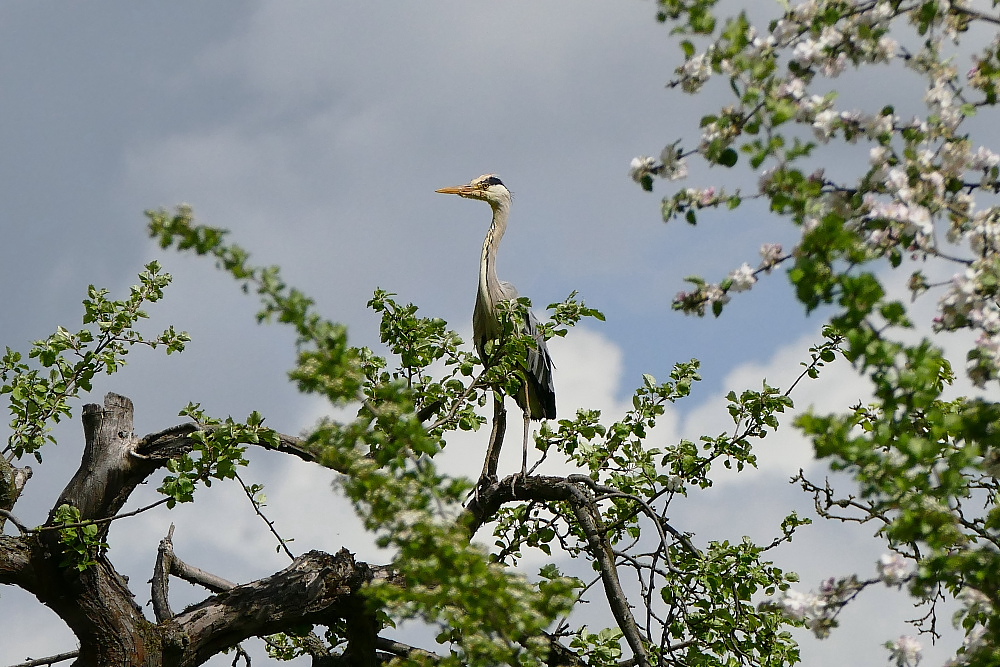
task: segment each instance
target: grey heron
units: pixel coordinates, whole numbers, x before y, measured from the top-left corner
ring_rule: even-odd
[[[438,193],[455,194],[465,198],[481,200],[489,204],[492,210],[492,222],[484,240],[480,262],[478,290],[473,316],[473,338],[479,356],[485,367],[490,364],[486,351],[487,342],[496,340],[502,335],[497,308],[498,302],[516,299],[519,293],[511,283],[499,280],[496,269],[496,257],[499,245],[506,231],[512,198],[510,192],[496,175],[486,174],[475,179],[468,184],[438,189]],[[522,476],[527,475],[527,454],[530,420],[552,419],[556,417],[555,393],[552,373],[553,363],[535,315],[528,311],[523,330],[534,339],[535,345],[528,349],[526,359],[519,365],[522,378],[521,387],[514,397],[524,416],[524,442],[522,460]]]

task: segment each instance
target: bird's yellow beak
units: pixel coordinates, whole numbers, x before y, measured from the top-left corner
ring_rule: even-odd
[[[459,186],[454,186],[438,189],[434,192],[446,194],[454,194],[462,196],[471,196],[476,190],[468,185],[461,185]]]

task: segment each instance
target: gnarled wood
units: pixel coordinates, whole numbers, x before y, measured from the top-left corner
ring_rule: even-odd
[[[138,439],[133,432],[133,405],[128,398],[109,392],[105,397],[104,405],[88,404],[84,406],[82,416],[85,438],[85,447],[80,466],[52,509],[53,514],[61,504],[69,504],[78,509],[83,520],[110,518],[121,509],[136,486],[157,468],[159,464],[133,456]],[[104,526],[100,536],[106,534],[108,527]]]
[[[391,569],[359,562],[345,549],[333,555],[313,551],[299,557],[286,569],[260,581],[237,585],[188,565],[174,556],[169,538],[163,543],[154,581],[157,622],[146,619],[127,584],[104,553],[91,554],[95,562],[80,572],[66,556],[55,517],[59,505],[67,504],[77,508],[83,521],[107,520],[118,513],[137,486],[171,458],[190,452],[197,425],[180,425],[139,439],[133,432],[133,405],[128,398],[108,393],[103,405],[85,405],[82,417],[86,442],[80,467],[60,495],[43,530],[26,532],[18,537],[0,536],[0,583],[17,585],[33,594],[66,622],[81,643],[74,666],[119,665],[150,667],[194,666],[248,638],[311,624],[345,625],[352,630],[347,650],[337,664],[372,666],[387,656],[376,656],[377,626],[360,590],[375,578],[392,578]],[[167,602],[166,578],[171,574],[189,578],[200,572],[205,584],[217,594],[175,616]],[[280,449],[304,459],[311,457],[298,438],[280,436]],[[100,523],[99,539],[104,539],[110,522]]]
[[[7,513],[11,510],[24,489],[25,485],[32,474],[31,467],[17,468],[0,455],[0,509]],[[3,529],[7,516],[0,512],[0,530]]]

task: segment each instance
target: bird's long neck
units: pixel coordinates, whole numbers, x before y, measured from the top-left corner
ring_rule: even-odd
[[[506,230],[509,211],[509,205],[501,203],[492,206],[493,212],[493,219],[483,244],[480,269],[479,290],[479,300],[495,305],[494,300],[498,294],[499,280],[496,269],[496,256],[499,245]]]

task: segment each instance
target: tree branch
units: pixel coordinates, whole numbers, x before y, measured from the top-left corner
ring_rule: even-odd
[[[389,567],[372,567],[356,560],[345,548],[333,555],[312,551],[300,556],[287,568],[265,579],[234,587],[187,609],[162,626],[171,626],[171,631],[165,632],[164,641],[184,650],[186,657],[182,664],[197,664],[249,637],[272,634],[301,624],[333,624],[356,614],[365,602],[362,590],[365,585],[377,579],[393,579],[394,575]]]
[[[4,509],[0,509],[0,529],[2,529],[5,521],[10,520],[13,525],[23,534],[32,532],[32,529],[21,522],[14,514],[9,511]]]
[[[141,457],[152,458],[173,458],[190,450],[193,444],[192,435],[197,432],[211,433],[222,427],[217,425],[186,422],[144,436],[138,441],[134,452]],[[252,443],[270,450],[292,455],[308,462],[316,462],[317,458],[314,452],[310,451],[307,442],[301,438],[274,431],[278,437],[278,446],[271,446],[264,442]]]
[[[638,627],[619,579],[614,556],[606,534],[602,531],[599,510],[587,495],[577,485],[570,485],[572,496],[570,503],[576,517],[586,536],[592,555],[597,562],[610,608],[631,649],[639,667],[649,667],[649,659]]]
[[[31,565],[31,551],[28,541],[21,537],[17,537],[0,534],[0,584],[15,585],[30,591],[34,586],[37,574]]]
[[[169,577],[173,568],[173,559],[172,538],[175,524],[171,523],[166,537],[162,539],[159,545],[153,576],[150,581],[151,587],[151,601],[157,623],[172,619],[174,615],[169,605]]]
[[[606,596],[614,616],[640,667],[648,667],[649,661],[642,637],[618,577],[613,552],[600,523],[600,514],[592,499],[578,483],[562,477],[546,476],[530,476],[524,479],[518,474],[480,488],[478,493],[473,497],[460,520],[472,537],[484,523],[492,518],[504,503],[516,500],[568,501],[587,539],[589,551],[598,565]]]
[[[80,651],[71,651],[39,659],[31,659],[25,662],[15,664],[9,667],[40,667],[46,665],[50,665],[78,657]]]
[[[375,643],[377,649],[393,655],[423,660],[440,661],[442,657],[432,652],[421,649],[393,640],[381,637],[377,637]]]
[[[137,443],[133,430],[133,405],[128,398],[109,392],[105,397],[104,405],[88,404],[84,406],[82,415],[85,437],[85,447],[81,465],[52,508],[47,525],[59,525],[54,520],[56,509],[64,503],[79,509],[81,520],[105,519],[117,514],[137,485],[161,464],[130,457]],[[105,524],[98,537],[103,540],[109,528]]]

